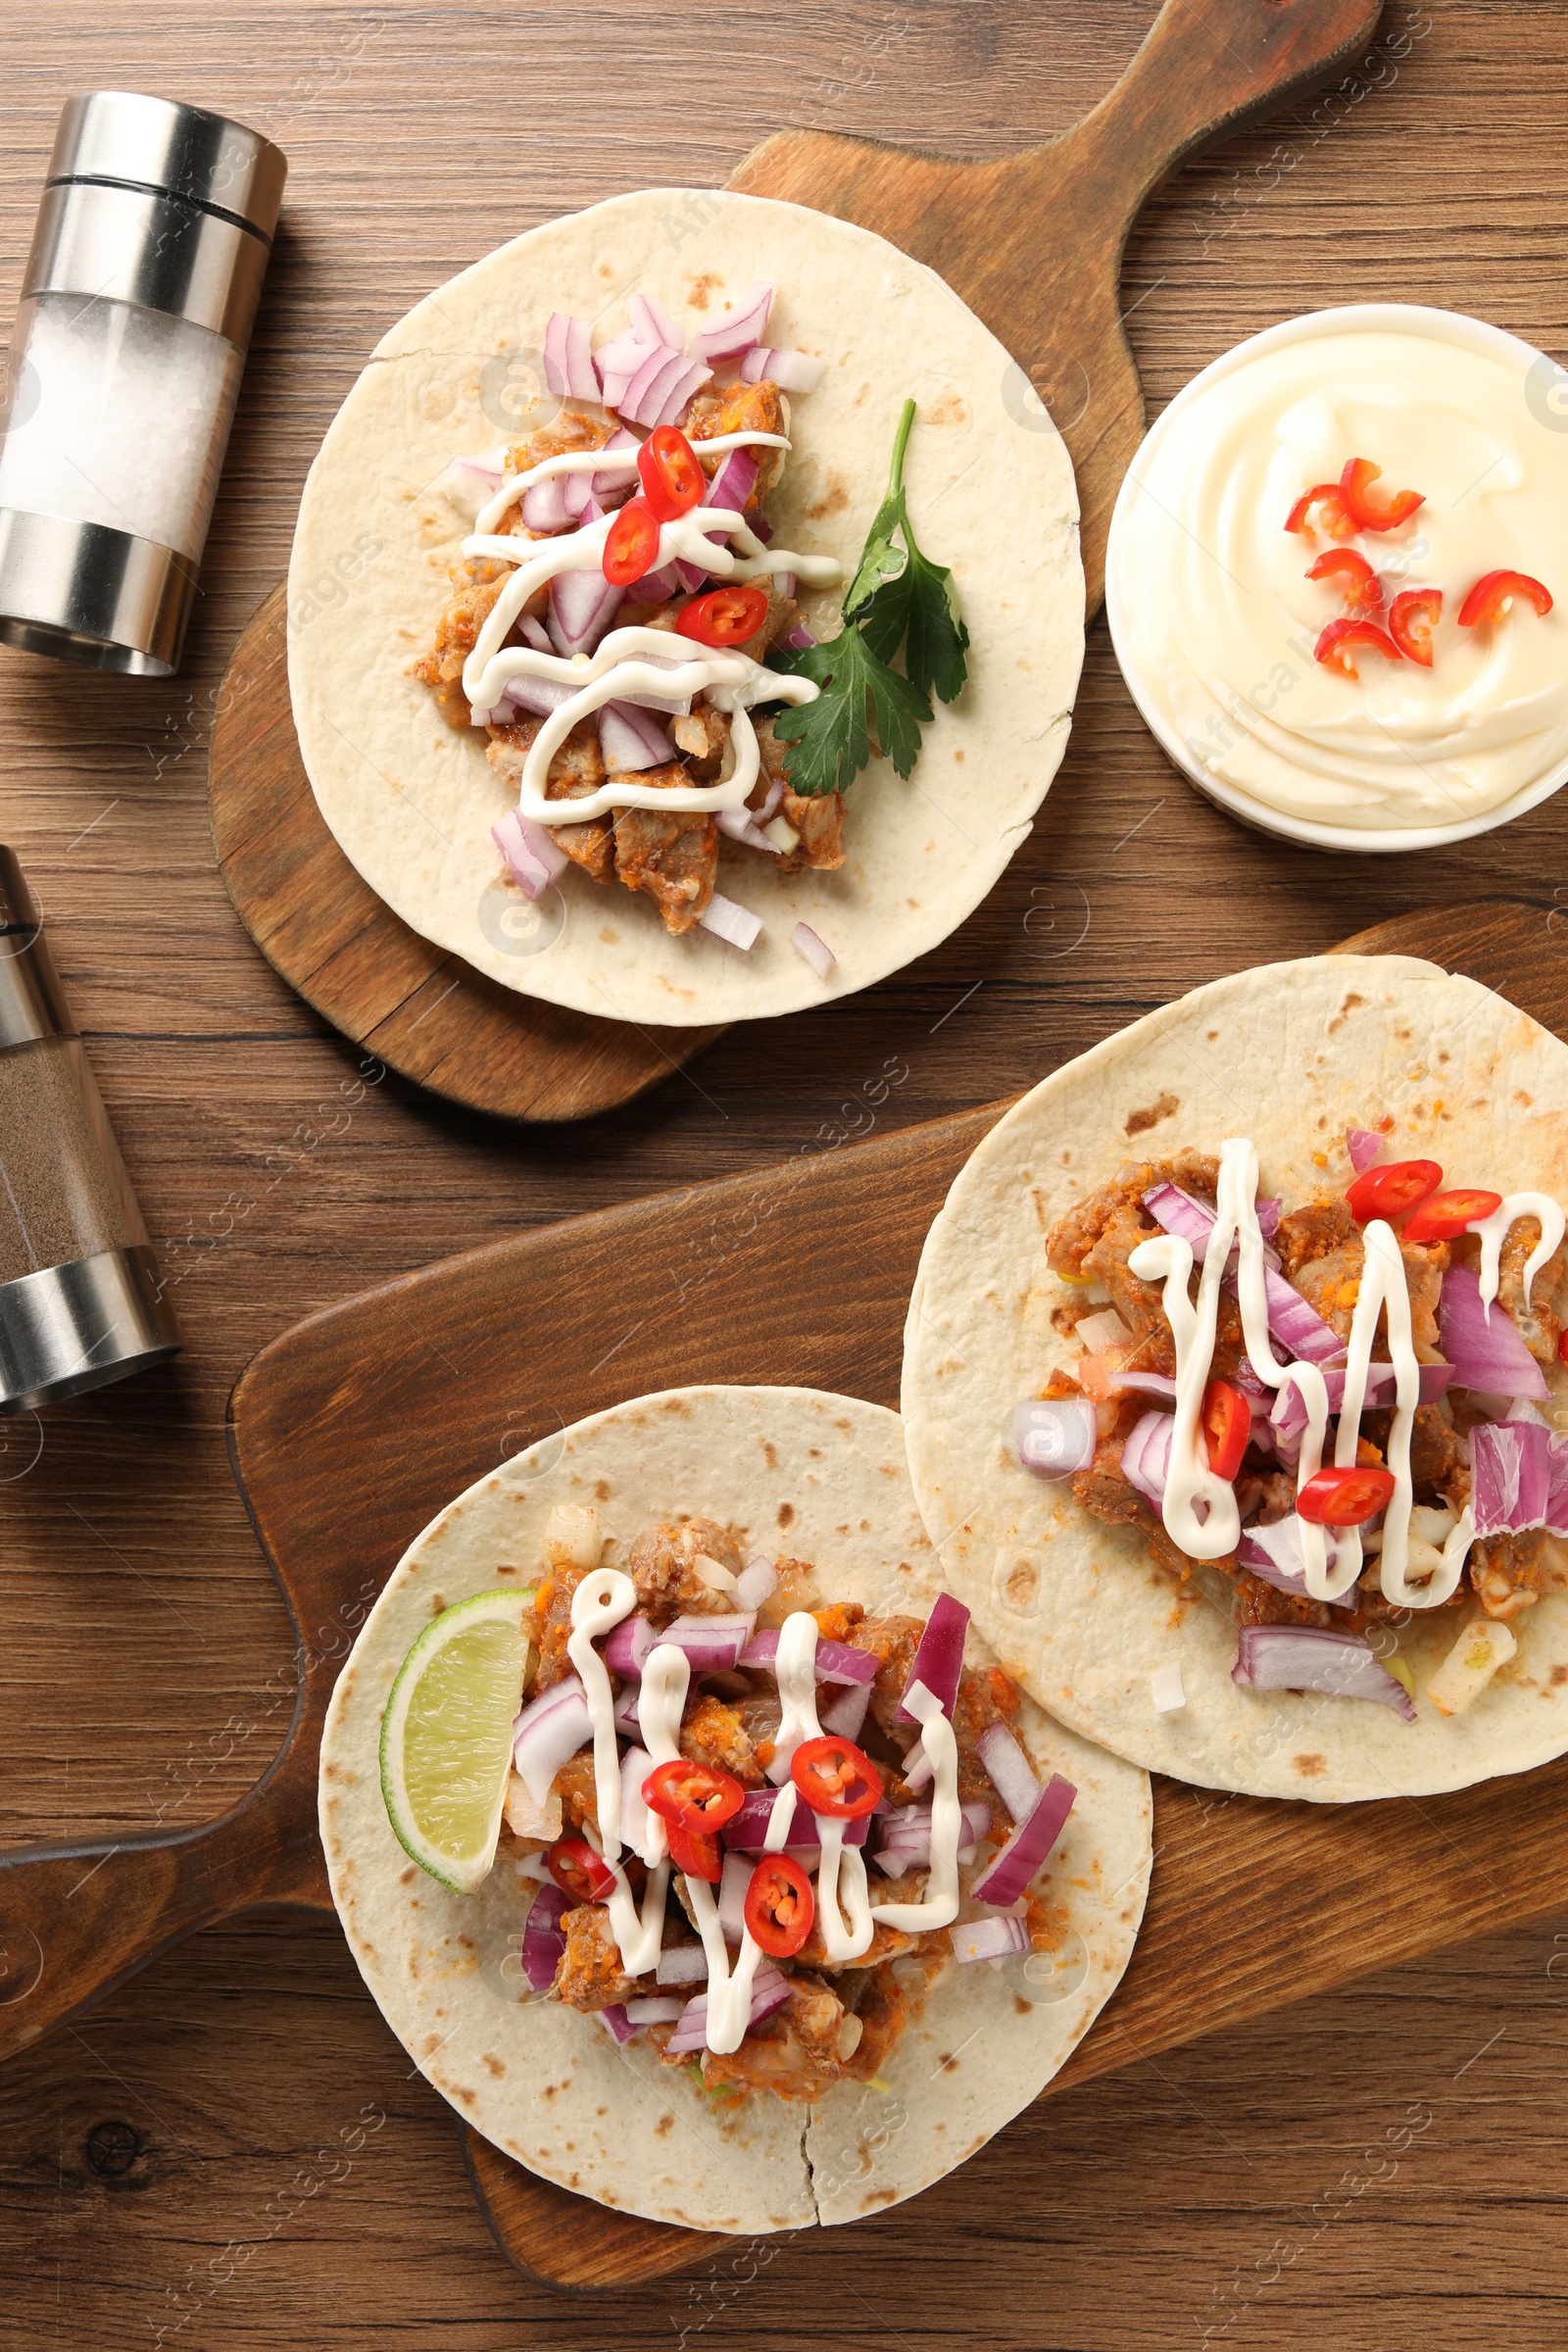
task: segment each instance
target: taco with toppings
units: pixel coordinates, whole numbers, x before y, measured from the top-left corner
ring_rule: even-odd
[[[698,250],[666,233],[680,192],[652,190],[527,232],[431,295],[386,335],[330,429],[305,488],[290,572],[289,675],[300,749],[324,820],[359,872],[409,924],[508,987],[598,1014],[679,1026],[787,1010],[861,987],[936,945],[979,903],[1027,833],[1064,749],[1083,648],[1083,591],[1071,468],[1061,442],[1003,348],[935,275],[866,231],[780,202],[716,194]]]
[[[1568,1747],[1568,1372],[1562,1358],[1568,1152],[1568,1047],[1488,989],[1411,958],[1328,956],[1248,972],[1194,993],[1055,1073],[1004,1117],[962,1171],[927,1239],[907,1319],[902,1398],[914,1490],[949,1579],[1009,1673],[1063,1721],[1131,1759],[1201,1785],[1321,1799],[1366,1798],[1450,1788],[1546,1760]]]
[[[1051,2081],[1121,1977],[1141,1917],[1152,1856],[1148,1776],[1061,1730],[1009,1682],[941,1583],[908,1488],[898,1416],[859,1401],[794,1389],[676,1390],[612,1408],[479,1481],[423,1532],[395,1570],[338,1682],[322,1745],[319,1817],[334,1897],[362,1973],[412,2056],[469,2123],[533,2171],[604,2203],[669,2223],[746,2232],[849,2221],[915,2194],[978,2148]]]

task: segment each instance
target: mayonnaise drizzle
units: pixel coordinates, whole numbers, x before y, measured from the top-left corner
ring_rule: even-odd
[[[518,473],[504,475],[500,488],[477,513],[474,524],[475,534],[493,534],[512,506],[532,486],[547,479],[584,472],[635,476],[640,447],[611,452],[575,450],[548,457]],[[721,455],[752,445],[787,449],[791,446],[787,436],[758,431],[739,431],[692,444],[699,459],[710,454]]]
[[[844,1844],[844,1820],[820,1814],[815,1815],[820,1849],[816,1893],[817,1916],[828,1960],[841,1963],[861,1954],[873,1939],[863,1851]],[[783,1712],[775,1745],[774,1769],[781,1749],[788,1761],[803,1742],[822,1737],[815,1704],[815,1655],[819,1629],[808,1611],[792,1612],[781,1629],[775,1658],[775,1671]],[[797,1794],[792,1782],[784,1783],[768,1824],[770,1833],[781,1803]],[[841,1884],[848,1922],[839,1908]]]
[[[620,1766],[609,1671],[593,1646],[594,1637],[606,1634],[636,1609],[636,1592],[630,1577],[605,1566],[588,1572],[573,1592],[567,1651],[584,1687],[593,1733],[596,1814],[603,1858],[617,1882],[608,1900],[611,1925],[627,1975],[640,1975],[656,1965],[661,1944],[669,1869],[666,1861],[649,1871],[643,1908],[640,1916],[620,1860]]]
[[[959,1905],[957,1855],[962,1827],[957,1788],[957,1753],[955,1730],[935,1695],[922,1684],[914,1683],[905,1694],[904,1706],[920,1721],[922,1748],[934,1771],[929,1877],[924,1899],[916,1903],[888,1902],[871,1905],[870,1918],[895,1929],[920,1933],[950,1925],[956,1917]]]
[[[1481,1243],[1480,1297],[1488,1311],[1497,1294],[1501,1246],[1512,1223],[1523,1217],[1537,1217],[1542,1227],[1541,1240],[1525,1264],[1523,1279],[1524,1305],[1529,1308],[1534,1277],[1562,1243],[1568,1222],[1560,1205],[1551,1197],[1532,1191],[1505,1196],[1497,1209],[1488,1216],[1471,1222],[1465,1230],[1478,1236]]]
[[[1240,1539],[1241,1521],[1233,1486],[1209,1470],[1200,1450],[1200,1417],[1213,1353],[1220,1283],[1234,1236],[1234,1224],[1221,1211],[1209,1237],[1196,1306],[1188,1295],[1194,1255],[1191,1244],[1179,1236],[1162,1233],[1137,1246],[1128,1256],[1129,1269],[1143,1281],[1163,1281],[1163,1303],[1176,1348],[1176,1400],[1162,1512],[1164,1527],[1184,1552],[1195,1558],[1215,1559],[1233,1552]],[[1199,1518],[1195,1506],[1200,1499],[1208,1504],[1206,1517]]]

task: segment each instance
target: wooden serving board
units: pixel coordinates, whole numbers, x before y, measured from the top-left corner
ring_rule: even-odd
[[[1005,1103],[871,1142],[572,1221],[455,1258],[309,1319],[262,1351],[235,1386],[228,1416],[235,1476],[289,1606],[299,1644],[300,1693],[287,1740],[268,1775],[232,1812],[196,1830],[19,1854],[0,1864],[0,2058],[73,2019],[173,1942],[205,1925],[265,1905],[331,1908],[316,1829],[317,1756],[326,1702],[354,1628],[411,1538],[454,1494],[500,1460],[617,1398],[683,1381],[795,1382],[897,1404],[904,1313],[925,1231],[963,1162]],[[1450,1941],[1549,1911],[1568,1892],[1568,1759],[1523,1777],[1434,1799],[1337,1808],[1222,1796],[1157,1781],[1153,1883],[1145,1927],[1122,1986],[1053,2090]],[[500,2245],[522,2270],[568,2287],[613,2286],[681,2267],[727,2241],[612,2214],[535,2178],[459,2124],[475,2191]],[[1358,937],[1347,949],[1418,954],[1482,979],[1568,1038],[1568,966],[1552,909],[1507,901],[1406,916]]]
[[[824,132],[788,132],[763,143],[731,176],[732,187],[808,205],[873,229],[940,271],[1020,362],[1016,400],[1038,392],[1067,441],[1078,476],[1089,612],[1101,602],[1105,538],[1115,494],[1144,430],[1143,395],[1120,317],[1120,265],[1127,234],[1148,194],[1190,153],[1317,81],[1368,39],[1381,0],[1167,0],[1143,46],[1109,95],[1066,136],[995,163],[958,163]],[[580,1119],[628,1101],[694,1056],[719,1029],[646,1029],[561,1009],[506,989],[414,932],[362,881],[325,827],[301,762],[287,693],[285,587],[278,586],[242,634],[217,700],[210,755],[210,811],[219,866],[245,928],[282,978],[334,1027],[405,1076],[466,1107],[513,1119],[551,1122]]]

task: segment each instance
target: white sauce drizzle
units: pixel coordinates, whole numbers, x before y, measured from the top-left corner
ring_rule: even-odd
[[[1213,1352],[1220,1283],[1234,1236],[1234,1223],[1221,1210],[1208,1241],[1196,1307],[1188,1293],[1194,1255],[1192,1245],[1179,1236],[1162,1233],[1137,1246],[1128,1256],[1129,1269],[1144,1281],[1163,1280],[1163,1306],[1175,1340],[1177,1395],[1162,1512],[1163,1524],[1175,1543],[1193,1558],[1219,1559],[1234,1550],[1240,1539],[1241,1521],[1233,1486],[1209,1470],[1200,1450],[1200,1419]],[[1209,1504],[1206,1517],[1200,1520],[1194,1507],[1200,1499]]]
[[[584,472],[635,476],[640,447],[615,451],[569,451],[547,458],[520,472],[504,476],[500,488],[478,512],[474,524],[476,535],[494,534],[511,507],[534,484],[551,478]],[[786,449],[792,447],[786,436],[757,431],[741,431],[691,444],[699,459],[710,454],[722,455],[750,445]]]
[[[815,1814],[821,1853],[816,1887],[817,1915],[828,1959],[838,1963],[860,1955],[874,1938],[863,1854],[859,1847],[844,1847],[844,1819]],[[775,1744],[774,1770],[781,1750],[788,1761],[803,1742],[822,1737],[815,1701],[815,1656],[819,1630],[808,1611],[792,1612],[780,1631],[775,1660],[775,1672],[783,1711]],[[794,1799],[794,1783],[786,1781],[775,1803],[774,1817],[786,1793]],[[841,1883],[848,1924],[840,1909]]]
[[[620,1766],[609,1672],[592,1642],[636,1610],[636,1592],[630,1577],[604,1566],[588,1572],[573,1592],[567,1651],[585,1690],[593,1732],[596,1813],[603,1859],[617,1882],[607,1902],[612,1931],[627,1975],[640,1975],[656,1965],[661,1944],[669,1869],[666,1861],[649,1872],[643,1909],[640,1916],[621,1862],[619,1827]]]
[[[1488,1216],[1471,1222],[1465,1230],[1479,1237],[1481,1244],[1480,1295],[1490,1321],[1490,1308],[1497,1294],[1501,1246],[1512,1223],[1526,1216],[1539,1219],[1542,1229],[1541,1240],[1525,1264],[1523,1279],[1524,1303],[1528,1310],[1535,1276],[1561,1244],[1568,1224],[1561,1207],[1551,1197],[1532,1191],[1505,1196],[1497,1209]]]
[[[871,1907],[871,1919],[896,1929],[918,1933],[945,1927],[956,1918],[959,1905],[957,1855],[962,1827],[957,1788],[957,1750],[954,1728],[934,1694],[923,1684],[915,1683],[906,1693],[903,1704],[921,1722],[921,1745],[934,1770],[930,1868],[925,1898],[917,1903],[879,1903]]]

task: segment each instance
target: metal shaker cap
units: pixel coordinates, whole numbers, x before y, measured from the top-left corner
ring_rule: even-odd
[[[179,103],[122,91],[99,91],[71,98],[63,109],[47,175],[49,184],[79,181],[116,184],[170,194],[235,220],[269,242],[276,226],[287,168],[285,155],[261,134],[224,117]]]

